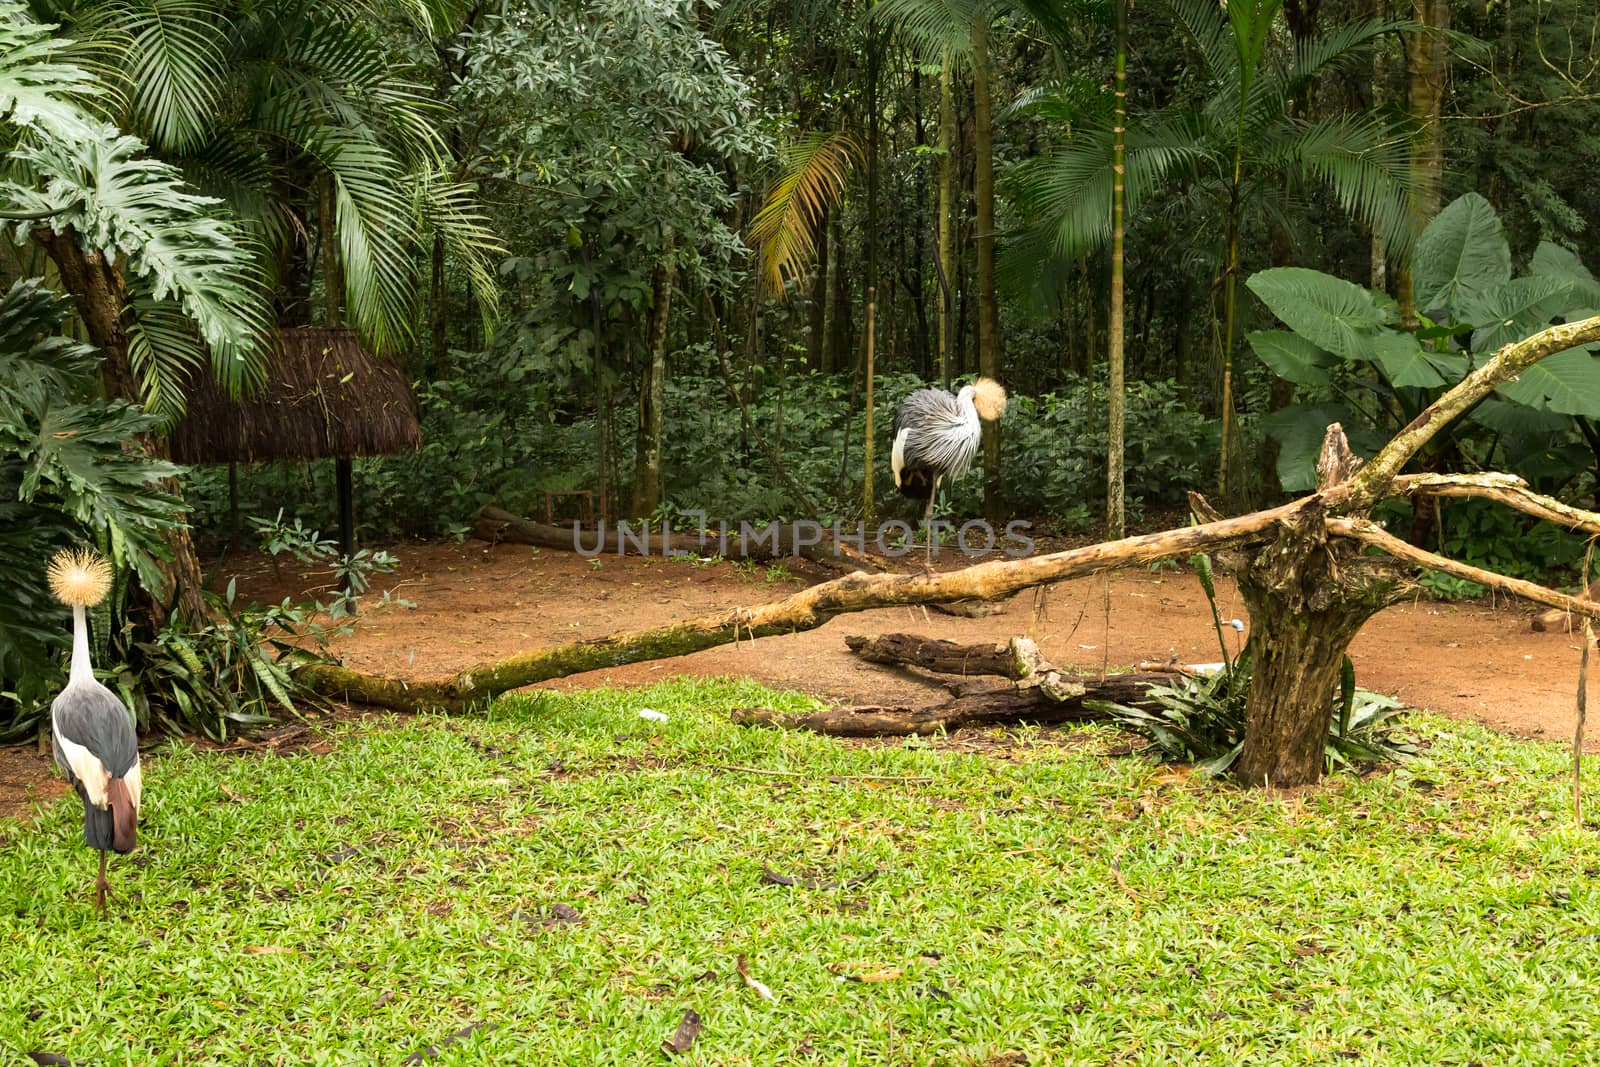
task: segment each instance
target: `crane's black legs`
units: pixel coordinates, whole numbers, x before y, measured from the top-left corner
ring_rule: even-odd
[[[102,920],[106,913],[106,901],[109,889],[109,883],[106,876],[107,862],[107,853],[103,849],[99,853],[99,872],[96,885],[97,895],[97,910]]]
[[[932,553],[934,534],[932,519],[936,501],[939,475],[934,476],[927,506],[925,510],[924,523],[927,540],[927,565],[931,570]]]

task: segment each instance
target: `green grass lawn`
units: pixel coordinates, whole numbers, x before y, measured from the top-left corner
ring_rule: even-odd
[[[1015,746],[982,756],[922,744],[854,749],[820,737],[730,727],[727,708],[786,699],[747,684],[683,682],[646,690],[502,701],[489,717],[339,727],[326,754],[215,755],[174,743],[148,757],[140,852],[113,862],[113,922],[93,918],[93,854],[81,845],[76,799],[58,801],[34,824],[0,823],[0,1048],[8,1065],[33,1049],[90,1064],[397,1064],[433,1045],[427,1064],[635,1064],[667,1061],[661,1046],[691,1008],[704,1023],[683,1064],[1593,1063],[1600,1020],[1600,838],[1572,825],[1565,751],[1427,717],[1416,724],[1431,746],[1423,761],[1291,798],[1243,792],[1110,755],[1112,733],[1021,734]],[[763,1000],[737,973],[738,956],[777,999]],[[814,884],[764,883],[763,868]],[[637,717],[643,705],[670,713],[664,725]]]

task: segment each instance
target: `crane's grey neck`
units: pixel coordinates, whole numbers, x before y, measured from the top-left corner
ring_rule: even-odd
[[[966,385],[957,393],[957,402],[963,417],[970,421],[976,420],[978,416],[974,403],[975,391],[974,385]]]
[[[94,682],[94,677],[90,659],[88,633],[85,609],[82,605],[73,605],[74,634],[73,648],[68,686]]]

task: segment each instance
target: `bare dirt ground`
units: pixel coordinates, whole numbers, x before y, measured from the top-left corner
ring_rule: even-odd
[[[368,613],[332,647],[349,665],[363,670],[415,678],[441,676],[518,651],[663,623],[718,609],[763,603],[801,588],[802,578],[760,568],[742,570],[727,561],[706,565],[656,558],[606,556],[590,562],[572,553],[471,541],[464,544],[413,545],[396,548],[400,569],[377,584],[416,606],[389,606]],[[842,616],[815,630],[711,649],[689,656],[592,672],[546,683],[557,690],[639,685],[679,675],[743,676],[840,702],[917,704],[943,700],[948,692],[934,676],[862,663],[845,649],[844,636],[902,631],[972,642],[1030,635],[1053,663],[1091,670],[1153,661],[1213,662],[1220,656],[1204,595],[1191,571],[1131,571],[1058,584],[1042,595],[1024,591],[987,617],[964,619],[921,608],[884,609]],[[1360,684],[1423,707],[1527,737],[1567,737],[1573,729],[1580,644],[1568,633],[1531,633],[1532,606],[1519,602],[1456,604],[1420,600],[1390,609],[1371,621],[1351,647]],[[44,756],[28,746],[0,749],[0,817],[66,792]],[[247,556],[224,568],[221,585],[234,578],[240,597],[267,602],[327,589],[328,576]],[[1219,577],[1219,606],[1225,619],[1246,616],[1232,582]]]

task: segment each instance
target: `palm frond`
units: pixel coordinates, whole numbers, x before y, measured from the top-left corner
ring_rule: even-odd
[[[1383,239],[1390,255],[1404,260],[1418,236],[1412,211],[1413,181],[1408,164],[1408,144],[1404,134],[1377,116],[1351,115],[1309,123],[1296,123],[1280,127],[1262,146],[1260,161],[1269,172],[1285,166],[1302,177],[1326,184],[1342,207]]]
[[[192,374],[207,363],[207,353],[194,327],[174,302],[150,299],[147,295],[130,294],[126,327],[129,363],[141,387],[141,406],[170,424],[184,413],[186,406],[185,386]]]
[[[972,21],[991,7],[987,0],[883,0],[872,8],[870,18],[891,27],[897,38],[926,62],[936,62],[971,52]]]
[[[487,218],[478,212],[475,184],[451,181],[445,172],[429,170],[415,177],[413,186],[416,191],[414,211],[421,222],[421,238],[436,236],[442,239],[447,255],[467,272],[481,313],[486,334],[490,334],[499,314],[499,288],[494,267],[495,257],[502,257],[508,252],[498,242]]]
[[[1049,154],[1016,165],[1006,183],[1007,191],[1023,215],[1053,232],[1054,249],[1061,255],[1074,257],[1099,247],[1111,236],[1112,133],[1108,126],[1100,125],[1081,130],[1070,139],[1055,146]],[[1134,213],[1144,198],[1173,174],[1201,172],[1212,158],[1204,139],[1204,127],[1199,116],[1179,114],[1145,125],[1131,127],[1127,133],[1125,193],[1128,213]]]
[[[124,39],[127,47],[102,74],[110,82],[121,87],[131,122],[125,125],[160,151],[186,151],[199,145],[219,114],[225,89],[231,81],[226,50],[229,24],[221,5],[193,0],[139,0],[114,6],[102,29]]]
[[[335,128],[327,128],[300,145],[332,181],[335,231],[345,286],[346,306],[352,325],[378,350],[389,350],[411,337],[418,276],[415,257],[416,227],[403,167],[380,145]]]
[[[750,236],[760,246],[763,273],[774,290],[781,291],[787,278],[800,277],[816,253],[816,234],[828,210],[840,202],[850,173],[861,153],[853,136],[844,132],[804,134],[780,150],[781,172],[763,206],[751,223]]]
[[[1027,88],[1000,113],[1000,120],[1022,115],[1057,123],[1068,130],[1082,123],[1108,124],[1115,102],[1108,85],[1092,77],[1078,75],[1044,81]]]
[[[1239,57],[1223,8],[1214,0],[1167,0],[1167,6],[1174,16],[1181,34],[1195,47],[1204,64],[1204,73],[1212,81],[1220,85],[1236,84],[1239,80]]]

